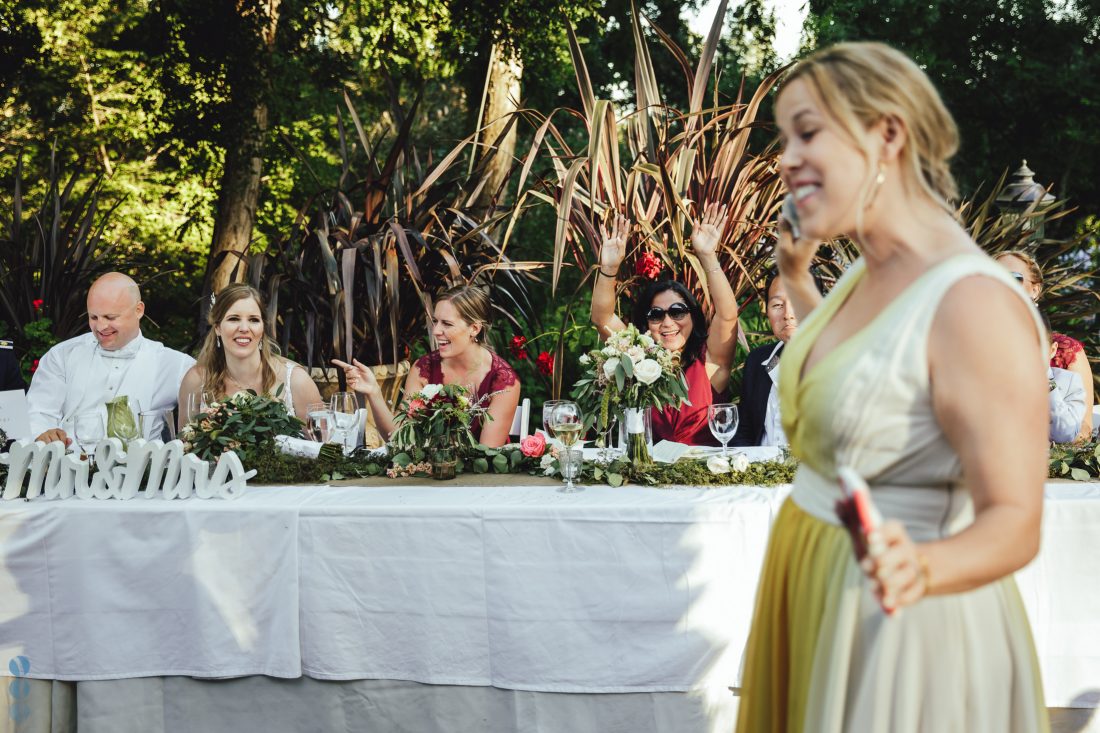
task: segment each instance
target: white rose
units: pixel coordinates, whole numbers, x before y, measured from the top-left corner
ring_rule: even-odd
[[[642,347],[638,346],[633,346],[625,351],[635,365],[645,359],[645,353]]]
[[[614,378],[616,370],[620,364],[620,360],[616,357],[612,357],[605,362],[603,366],[604,375],[610,380]]]
[[[655,360],[646,358],[634,366],[634,376],[640,382],[647,385],[653,384],[661,375],[662,371],[660,366]]]
[[[749,468],[750,462],[746,455],[742,453],[736,453],[730,461],[730,470],[737,472],[743,472]]]
[[[442,389],[444,385],[436,384],[427,384],[419,391],[422,397],[427,400],[433,399]]]
[[[588,354],[582,354],[579,358],[579,363],[582,365],[587,365],[591,363],[592,359]]]
[[[546,476],[554,475],[555,471],[553,464],[555,459],[548,450],[541,458],[540,463],[540,467]]]
[[[653,338],[648,334],[641,334],[639,340],[645,348],[649,348],[655,346],[655,342]]]
[[[730,463],[727,459],[720,455],[715,455],[707,459],[707,467],[710,472],[716,474],[728,473],[731,469]]]

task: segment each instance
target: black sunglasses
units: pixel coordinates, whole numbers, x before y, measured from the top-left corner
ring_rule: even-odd
[[[667,314],[674,321],[678,322],[684,320],[691,312],[689,307],[683,303],[678,302],[672,304],[667,310],[659,307],[652,307],[646,314],[646,318],[648,322],[653,324],[662,322]]]

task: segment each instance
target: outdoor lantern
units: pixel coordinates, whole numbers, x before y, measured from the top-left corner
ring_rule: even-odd
[[[1004,215],[1016,217],[1024,214],[1039,207],[1049,205],[1055,201],[1055,197],[1051,194],[1040,184],[1034,181],[1034,173],[1027,165],[1027,161],[1023,160],[1021,166],[1013,173],[1012,182],[1005,186],[997,196],[995,200],[996,205]],[[1043,239],[1043,220],[1040,218],[1032,236],[1036,239]],[[1024,223],[1024,228],[1030,228],[1031,221]]]

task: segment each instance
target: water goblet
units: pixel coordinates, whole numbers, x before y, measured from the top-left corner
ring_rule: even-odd
[[[543,403],[542,412],[542,426],[544,431],[548,437],[555,437],[550,422],[551,414],[555,406],[568,402],[564,400],[549,400]]]
[[[561,442],[565,450],[559,454],[559,463],[562,469],[562,474],[566,481],[566,486],[558,491],[569,492],[578,491],[573,482],[583,458],[583,452],[578,454],[578,458],[574,458],[572,448],[580,439],[583,429],[583,417],[579,407],[576,403],[568,401],[559,401],[550,409],[549,420],[549,425],[555,437]]]
[[[558,492],[565,493],[576,493],[584,490],[584,486],[578,486],[574,484],[574,480],[579,474],[583,466],[583,450],[579,450],[572,448],[566,448],[559,453],[559,464],[563,477],[565,480],[565,485],[557,489]]]
[[[728,455],[728,442],[732,439],[736,432],[739,420],[737,406],[731,403],[716,403],[708,406],[708,422],[711,433],[722,445],[722,455],[725,459]]]
[[[94,469],[94,460],[95,450],[100,441],[106,438],[105,422],[102,414],[98,412],[90,412],[77,415],[74,420],[73,427],[73,437],[82,454],[88,461],[90,470]]]
[[[350,453],[355,447],[353,443],[356,437],[356,433],[358,414],[358,402],[355,394],[350,392],[336,392],[330,400],[330,409],[333,421],[335,442],[340,442],[344,449],[345,454]]]

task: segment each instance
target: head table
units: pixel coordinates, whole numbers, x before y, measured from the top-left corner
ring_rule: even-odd
[[[505,485],[460,486],[441,484],[251,487],[239,500],[11,501],[0,504],[0,662],[25,656],[30,684],[31,717],[20,730],[51,730],[70,717],[84,730],[250,730],[262,718],[264,730],[630,730],[705,731],[730,729],[756,584],[770,527],[788,487],[657,488],[590,486],[578,494],[560,494],[547,482],[511,476]],[[1100,667],[1100,575],[1094,560],[1100,547],[1100,484],[1048,484],[1042,552],[1017,578],[1033,624],[1049,706],[1095,706]]]

